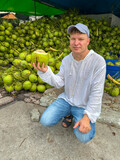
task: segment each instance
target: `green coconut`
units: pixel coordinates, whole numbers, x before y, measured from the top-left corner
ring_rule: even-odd
[[[37,50],[33,52],[32,53],[32,60],[31,58],[32,63],[38,64],[36,63],[39,62],[41,67],[43,63],[46,65],[48,64],[49,58],[49,54],[47,53],[43,50]]]
[[[30,81],[26,81],[23,83],[23,87],[25,90],[29,90],[31,88],[32,84]]]
[[[15,66],[18,67],[20,65],[21,61],[20,59],[16,59],[11,63]]]
[[[114,87],[110,92],[110,95],[114,97],[114,96],[118,96],[119,94],[119,88],[118,87]]]
[[[46,89],[45,85],[41,84],[40,84],[37,86],[37,90],[42,93],[43,93]]]
[[[54,72],[56,75],[59,71],[60,70],[55,70]]]
[[[23,60],[21,60],[20,65],[21,67],[25,69],[26,67],[27,69],[27,63],[28,65],[27,61]]]
[[[44,84],[45,83],[39,76],[38,78],[38,83],[40,84]]]
[[[10,92],[14,91],[14,89],[13,85],[7,85],[5,84],[4,86],[6,90],[6,91],[10,93]]]
[[[25,60],[27,53],[27,51],[23,51],[23,52],[19,54],[19,58],[22,60]]]
[[[32,69],[33,67],[31,63],[29,63],[27,64],[27,68],[28,68]]]
[[[26,60],[28,63],[31,62],[31,58],[32,56],[33,55],[29,54],[26,56]]]
[[[37,78],[38,79],[36,75],[34,74],[30,74],[29,77],[30,82],[34,82],[32,83],[37,82]]]
[[[23,86],[21,82],[16,82],[15,86],[14,87],[15,91],[19,91],[22,90]]]
[[[115,63],[116,66],[120,66],[120,62],[118,61],[116,62]]]
[[[24,79],[28,79],[31,73],[31,71],[26,69],[27,70],[23,70],[21,73],[21,74]]]
[[[35,92],[37,88],[37,87],[36,83],[32,83],[32,85],[30,89],[31,92]]]
[[[108,92],[112,89],[112,84],[108,82],[106,82],[104,88],[105,91]]]
[[[4,77],[3,80],[4,84],[7,85],[11,85],[13,81],[13,77],[10,75],[8,75]]]
[[[55,64],[55,59],[54,58],[50,58],[48,62],[49,67],[50,66],[53,66],[54,68]]]
[[[17,72],[13,73],[14,78],[18,80],[22,79],[21,78],[21,74],[20,71],[15,71]]]
[[[55,66],[57,70],[59,70],[61,65],[61,61],[58,61]]]
[[[47,90],[48,89],[52,88],[54,87],[48,84],[45,84]]]
[[[115,66],[114,65],[112,62],[107,62],[107,65]]]

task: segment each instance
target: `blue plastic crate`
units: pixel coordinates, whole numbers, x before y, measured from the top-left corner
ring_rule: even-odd
[[[106,79],[108,74],[109,74],[114,78],[120,78],[120,66],[118,66],[106,65]],[[108,62],[112,62],[114,65],[115,63],[116,62],[119,60],[108,59],[105,59],[106,63]]]
[[[109,55],[115,54],[112,52],[108,52],[111,54]],[[118,57],[120,57],[120,54],[117,54]]]

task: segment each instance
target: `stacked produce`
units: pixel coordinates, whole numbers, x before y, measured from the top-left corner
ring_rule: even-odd
[[[37,74],[37,70],[33,69],[32,64],[31,66],[31,61],[38,61],[39,57],[36,55],[40,52],[47,56],[46,64],[50,66],[52,70],[55,74],[58,73],[60,67],[61,61],[66,55],[70,53],[69,42],[69,36],[67,32],[67,26],[78,23],[84,23],[89,27],[91,35],[91,41],[88,49],[93,49],[101,55],[106,59],[115,59],[119,61],[120,58],[116,55],[120,53],[120,37],[117,35],[120,35],[120,27],[111,27],[107,21],[103,19],[97,21],[88,17],[79,15],[79,12],[75,11],[69,11],[65,14],[60,16],[49,17],[45,16],[37,20],[33,21],[28,21],[24,23],[20,23],[19,25],[14,25],[8,21],[4,20],[0,22],[0,67],[1,65],[0,74],[0,83],[8,92],[24,90],[28,90],[34,92],[36,91],[43,92],[48,88],[52,87],[45,83],[39,78]],[[115,53],[111,55],[110,52]],[[33,55],[35,57],[32,59]]]
[[[120,93],[120,78],[116,79],[112,78],[108,73],[107,78],[109,78],[105,80],[105,84],[104,91],[112,96],[118,96]]]
[[[116,61],[114,62],[116,63],[111,62],[107,62],[107,65],[116,66],[120,66],[120,60]]]

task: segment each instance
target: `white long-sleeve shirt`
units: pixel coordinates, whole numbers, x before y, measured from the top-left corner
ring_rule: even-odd
[[[87,114],[92,123],[95,123],[101,112],[102,99],[104,88],[105,77],[106,71],[106,64],[104,58],[92,50],[90,50],[86,57],[83,60],[77,61],[73,58],[72,53],[72,51],[68,56],[64,57],[61,64],[59,73],[55,75],[52,71],[49,66],[47,72],[43,72],[39,71],[37,72],[43,81],[57,88],[60,88],[64,86],[64,92],[59,95],[58,98],[62,98],[64,99],[70,104],[74,106],[85,108],[84,114]]]

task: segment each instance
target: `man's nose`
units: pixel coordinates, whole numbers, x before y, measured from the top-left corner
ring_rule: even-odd
[[[75,45],[78,45],[79,41],[77,40],[75,40],[74,44],[75,42]]]

